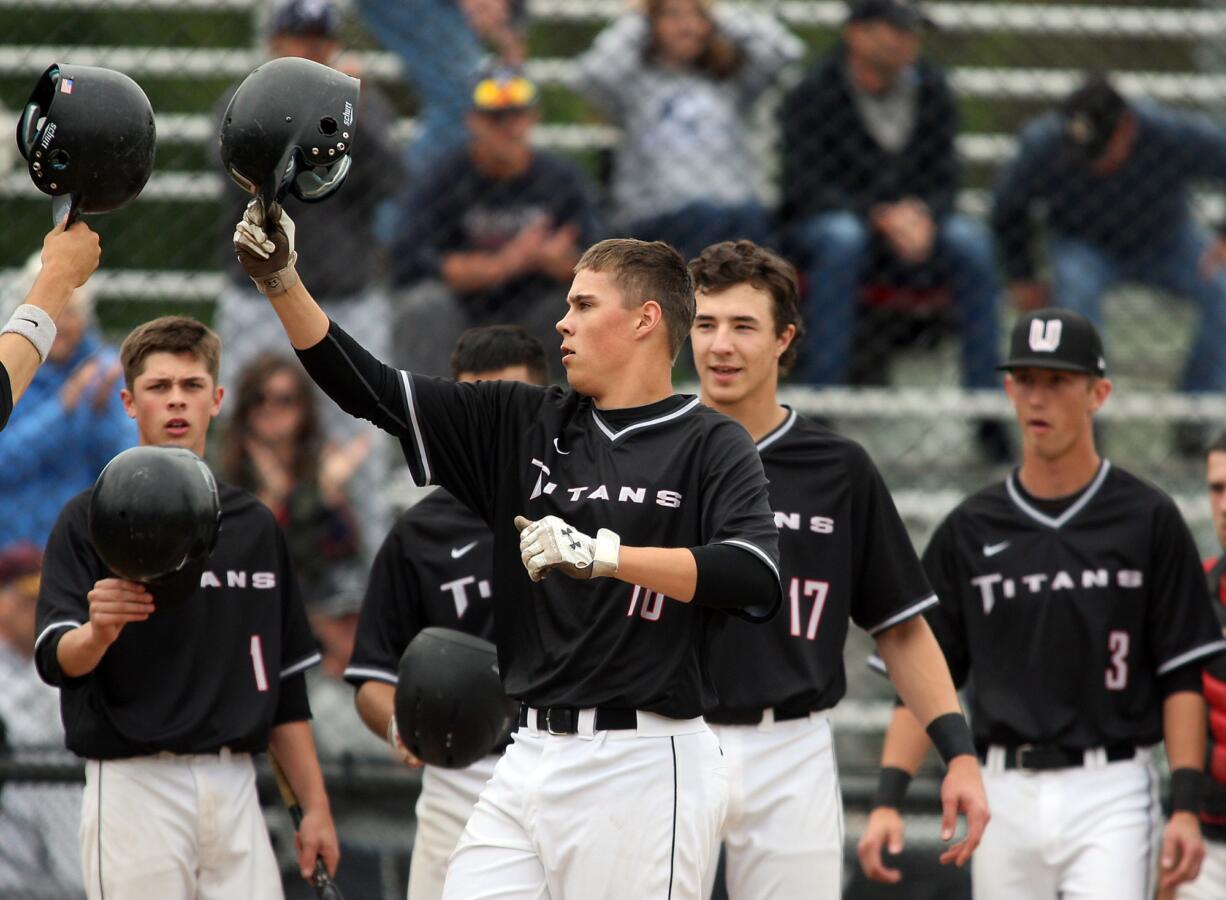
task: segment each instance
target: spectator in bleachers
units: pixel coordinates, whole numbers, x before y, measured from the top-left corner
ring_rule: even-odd
[[[788,95],[780,115],[783,134],[783,220],[788,244],[804,273],[807,290],[803,378],[819,386],[847,383],[861,286],[868,282],[913,289],[948,288],[961,341],[963,380],[968,388],[991,389],[997,387],[999,283],[990,233],[979,221],[954,211],[962,172],[954,143],[959,128],[956,101],[942,70],[920,56],[925,16],[908,0],[852,0],[841,43],[816,65]],[[978,425],[979,444],[990,459],[1007,458],[1009,449],[1001,423],[986,421]]]
[[[381,277],[385,269],[382,249],[388,241],[376,232],[376,210],[403,182],[402,158],[390,134],[393,112],[384,98],[368,83],[363,84],[352,151],[359,162],[352,167],[343,189],[323,203],[309,204],[288,195],[283,202],[310,245],[299,244],[306,269],[302,269],[328,315],[367,346],[380,348],[392,359],[388,322],[391,316],[386,286]],[[225,269],[229,282],[218,301],[215,324],[225,350],[220,384],[229,392],[248,360],[280,342],[278,318],[236,262],[233,252],[225,253]],[[332,0],[279,0],[272,9],[267,25],[267,50],[270,57],[299,57],[335,67],[340,49],[341,14]],[[376,444],[350,486],[371,531],[372,541],[391,524],[384,491],[388,468],[388,443],[371,424],[349,417],[329,403],[325,409],[329,433],[339,441],[367,433]],[[249,197],[227,180],[230,189],[222,219],[227,249],[235,220]],[[222,97],[215,114],[219,122],[237,84]],[[371,558],[376,547],[363,548]]]
[[[413,363],[414,373],[442,375],[449,371],[449,352],[461,332],[473,325],[519,324],[549,347],[560,346],[554,326],[564,310],[562,302],[582,250],[601,236],[588,182],[574,165],[553,154],[532,148],[531,135],[539,119],[537,86],[518,71],[495,66],[480,74],[471,92],[468,145],[443,158],[413,181],[413,190],[403,199],[406,224],[393,245],[393,284],[407,290],[397,301],[397,353]],[[561,367],[556,353],[549,356],[556,370]]]
[[[769,12],[749,9],[720,10],[708,0],[647,0],[641,11],[630,11],[604,29],[577,62],[577,86],[624,134],[614,157],[611,195],[616,223],[622,233],[645,240],[666,240],[689,259],[709,244],[742,237],[762,244],[768,238],[768,213],[763,201],[764,175],[750,142],[754,131],[748,120],[752,105],[775,80],[787,64],[799,59],[805,46]]]
[[[17,544],[0,553],[0,709],[0,755],[10,755],[29,762],[46,761],[47,752],[61,758],[64,736],[60,718],[58,692],[41,681],[34,668],[35,612],[42,561],[41,552],[32,544]],[[78,785],[52,785],[10,780],[0,790],[0,897],[18,900],[71,900],[85,896],[77,851],[81,793]]]
[[[321,421],[313,385],[296,359],[268,352],[250,361],[240,374],[234,403],[235,409],[221,442],[220,471],[225,480],[254,494],[272,510],[283,529],[307,607],[332,595],[338,588],[352,583],[356,569],[360,576],[359,529],[345,489],[370,450],[371,436],[363,432],[338,445],[331,443]],[[363,587],[359,576],[356,591],[359,595]]]
[[[524,0],[357,0],[356,9],[372,37],[398,56],[418,100],[418,111],[406,158],[411,176],[423,172],[441,157],[465,144],[465,115],[469,108],[473,73],[477,71],[487,51],[507,65],[522,65],[525,53],[523,32]]]
[[[1040,116],[1022,129],[1017,155],[1001,173],[995,192],[992,217],[1013,301],[1023,310],[1050,304],[1075,311],[1101,323],[1103,295],[1122,282],[1142,283],[1196,304],[1201,313],[1179,386],[1192,392],[1226,391],[1226,238],[1199,224],[1192,211],[1190,183],[1198,179],[1226,180],[1226,130],[1205,117],[1147,102],[1126,100],[1103,75],[1091,75],[1056,110]],[[1175,437],[1181,453],[1197,454],[1203,451],[1203,428],[1196,423],[1179,425]],[[1045,226],[1050,289],[1038,279],[1033,237],[1039,219]]]
[[[42,547],[64,503],[78,492],[90,486],[110,458],[137,443],[137,429],[123,408],[117,383],[121,371],[116,351],[101,339],[94,314],[94,293],[88,285],[74,290],[58,321],[56,336],[45,363],[39,368],[5,430],[0,435],[0,549],[23,540]],[[32,256],[13,293],[15,305],[39,272],[39,257]]]

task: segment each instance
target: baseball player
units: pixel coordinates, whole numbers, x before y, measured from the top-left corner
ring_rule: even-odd
[[[1004,384],[1023,434],[1022,464],[1006,480],[968,497],[939,525],[922,558],[941,603],[925,611],[959,685],[972,678],[971,718],[994,819],[973,860],[974,895],[989,898],[1149,898],[1152,894],[1159,809],[1149,747],[1164,738],[1172,773],[1172,813],[1161,839],[1161,883],[1167,887],[1196,877],[1204,851],[1197,819],[1205,744],[1205,709],[1199,672],[1206,661],[1226,648],[1209,602],[1194,542],[1173,501],[1159,490],[1098,456],[1091,421],[1111,393],[1099,334],[1088,320],[1070,311],[1046,309],[1020,317],[1013,331]],[[910,712],[899,708],[888,730],[883,755],[883,792],[860,843],[860,859],[869,878],[897,881],[898,873],[882,865],[881,850],[902,848],[902,824],[897,807],[908,775],[916,770],[929,743]]]
[[[1203,690],[1209,711],[1206,761],[1207,775],[1200,811],[1200,822],[1205,841],[1205,856],[1199,875],[1195,881],[1180,885],[1177,891],[1166,895],[1182,900],[1215,900],[1226,895],[1226,660],[1219,658],[1210,662],[1202,673]],[[1206,478],[1213,519],[1219,544],[1226,549],[1226,431],[1214,438],[1207,452]],[[1208,587],[1220,625],[1226,628],[1226,553],[1204,561]]]
[[[304,877],[310,877],[318,854],[334,872],[340,852],[310,729],[304,671],[319,662],[281,532],[271,512],[250,494],[222,484],[220,536],[195,582],[168,591],[113,577],[92,546],[87,522],[92,488],[69,501],[48,539],[37,611],[36,665],[44,681],[60,687],[67,747],[87,760],[80,847],[88,896],[100,900],[231,900],[236,897],[282,897],[281,880],[257,798],[251,754],[269,749],[282,765],[305,810],[298,838],[298,862]],[[133,330],[121,348],[124,406],[137,422],[140,444],[185,447],[203,456],[208,427],[221,408],[222,391],[216,387],[221,345],[214,333],[189,317],[160,317]]]
[[[946,802],[945,837],[952,835],[956,809],[965,811],[970,828],[966,838],[941,857],[962,866],[970,857],[987,822],[987,802],[968,730],[940,650],[921,613],[937,602],[881,476],[861,446],[779,405],[776,392],[779,375],[790,367],[802,326],[795,269],[780,257],[746,240],[711,245],[689,264],[697,295],[697,315],[690,337],[704,403],[738,420],[755,440],[767,475],[780,538],[784,609],[767,628],[731,621],[712,637],[710,664],[720,702],[706,713],[729,763],[733,797],[722,833],[730,898],[839,897],[842,889],[843,825],[838,776],[828,712],[846,692],[843,651],[849,617],[876,638],[879,650],[891,663],[899,691],[918,717],[941,735],[950,726],[961,734],[963,753],[952,756],[942,795]]]
[[[28,387],[39,365],[46,359],[56,335],[55,321],[66,306],[74,290],[84,284],[97,267],[101,253],[99,238],[84,222],[78,221],[66,230],[61,222],[44,237],[41,270],[23,302],[0,331],[0,431],[6,425],[13,407]]]
[[[431,626],[452,627],[493,641],[493,534],[481,519],[446,491],[438,489],[403,514],[385,539],[372,567],[359,621],[357,639],[345,676],[357,688],[356,703],[364,722],[378,737],[386,736],[394,751],[412,766],[420,765],[399,739],[393,714],[399,659],[419,630]],[[501,753],[501,749],[463,770],[426,766],[416,810],[416,829],[409,876],[408,900],[438,900],[442,895],[448,860]],[[519,326],[495,325],[470,329],[461,336],[450,358],[457,383],[504,380],[543,385],[548,381],[544,347]]]
[[[494,532],[494,576],[499,592],[495,634],[506,692],[523,702],[519,729],[484,790],[449,865],[444,898],[698,898],[728,800],[727,772],[716,740],[699,715],[712,698],[705,662],[706,638],[728,612],[764,621],[778,608],[777,540],[760,460],[743,428],[691,397],[673,395],[670,370],[693,322],[693,289],[683,259],[666,244],[621,240],[599,242],[580,258],[558,328],[570,390],[503,382],[463,384],[399,372],[375,360],[323,314],[292,269],[292,225],[281,218],[266,231],[253,203],[234,236],[247,271],[268,294],[307,370],[344,409],[370,419],[400,438],[410,470],[418,483],[438,482],[481,516]]]

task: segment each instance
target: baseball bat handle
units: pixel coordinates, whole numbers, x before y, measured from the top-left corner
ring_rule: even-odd
[[[286,806],[296,831],[299,830],[303,816],[303,811],[294,791],[277,759],[269,753],[269,758],[282,799]],[[344,900],[343,896],[329,875],[324,860],[317,855],[312,880],[318,900]]]

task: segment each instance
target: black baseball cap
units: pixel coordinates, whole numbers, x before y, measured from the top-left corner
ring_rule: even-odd
[[[270,17],[267,30],[269,35],[317,35],[330,38],[338,37],[341,29],[342,18],[339,10],[332,0],[282,0],[274,9]]]
[[[1027,367],[1061,370],[1103,376],[1107,372],[1101,338],[1096,328],[1087,318],[1069,310],[1046,308],[1021,316],[1011,332],[1009,358],[996,368],[1005,371]]]
[[[933,26],[933,22],[919,7],[917,3],[906,0],[851,0],[847,22],[883,21],[900,29],[908,31],[918,30],[922,26]]]
[[[1104,76],[1095,74],[1090,76],[1062,102],[1060,110],[1064,144],[1069,154],[1081,160],[1093,162],[1102,156],[1121,117],[1127,108],[1127,102]]]

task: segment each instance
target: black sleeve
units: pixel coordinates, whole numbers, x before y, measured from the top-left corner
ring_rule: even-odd
[[[888,489],[872,460],[859,445],[851,444],[848,450],[846,471],[851,489],[851,526],[854,535],[852,545],[855,556],[852,562],[855,579],[850,612],[853,622],[874,636],[938,603]]]
[[[290,722],[307,721],[312,717],[309,702],[305,676],[302,672],[298,674],[282,680],[280,684],[278,703],[274,715],[273,722],[274,726]]]
[[[779,591],[778,581],[765,565],[746,565],[745,553],[735,547],[723,544],[691,548],[697,567],[697,581],[692,603],[723,609],[738,609],[744,606],[744,597],[771,597]]]
[[[957,570],[957,547],[954,522],[948,517],[938,528],[929,543],[922,558],[924,568],[938,599],[938,603],[928,608],[925,615],[946,658],[955,686],[961,688],[969,675],[969,656],[962,613]]]
[[[1194,661],[1197,673],[1209,658],[1219,655],[1226,647],[1214,610],[1195,543],[1182,517],[1172,501],[1164,498],[1155,510],[1153,524],[1152,580],[1147,617],[1146,635],[1156,675],[1160,678]]]
[[[702,488],[702,534],[707,545],[727,545],[749,555],[771,574],[772,590],[765,593],[741,595],[735,604],[738,614],[752,621],[766,621],[774,615],[782,601],[782,589],[779,573],[778,534],[769,502],[768,485],[757,450],[748,434],[735,422],[727,420],[717,424],[705,441],[704,480]]]
[[[1194,666],[1182,666],[1161,677],[1158,679],[1160,693],[1165,698],[1179,692],[1203,693],[1202,670]]]
[[[403,517],[388,534],[378,552],[371,569],[359,617],[353,654],[344,675],[356,688],[369,679],[396,685],[400,657],[412,639],[424,625],[420,602],[420,589],[407,543],[410,535]]]
[[[65,677],[58,660],[57,649],[60,638],[71,629],[85,624],[89,619],[87,595],[98,580],[107,574],[88,537],[87,518],[88,492],[68,502],[56,520],[44,551],[43,568],[36,610],[36,629],[35,664],[40,677],[49,685],[60,686],[77,680]]]
[[[6,426],[13,408],[13,401],[10,377],[5,366],[0,362],[0,431]]]

